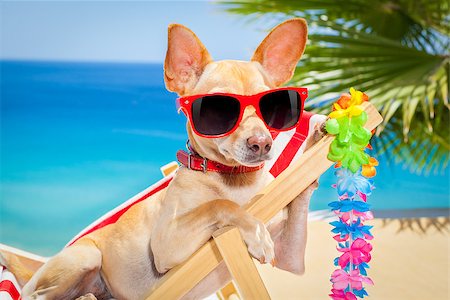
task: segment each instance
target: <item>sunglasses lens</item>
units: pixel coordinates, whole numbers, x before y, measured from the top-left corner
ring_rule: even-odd
[[[268,126],[274,129],[280,130],[292,127],[298,122],[302,109],[302,105],[301,98],[298,92],[293,90],[282,90],[270,93],[263,96],[260,101],[260,110],[264,120]]]
[[[228,132],[236,125],[240,112],[240,104],[235,98],[227,96],[215,95],[213,96],[206,96],[195,100],[192,106],[192,117],[193,125],[200,134],[211,136],[220,135]]]

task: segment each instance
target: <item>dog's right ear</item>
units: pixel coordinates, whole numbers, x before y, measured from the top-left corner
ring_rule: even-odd
[[[182,95],[189,93],[195,86],[206,65],[212,61],[211,57],[205,47],[193,32],[185,26],[178,24],[171,24],[168,29],[168,47],[165,60],[164,69],[164,76],[166,87],[169,90]]]

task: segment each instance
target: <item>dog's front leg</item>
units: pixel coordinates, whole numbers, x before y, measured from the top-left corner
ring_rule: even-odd
[[[303,274],[305,269],[304,260],[307,238],[307,222],[310,199],[314,191],[318,186],[318,181],[316,180],[305,190],[292,201],[285,210],[287,210],[287,219],[274,226],[274,230],[271,230],[275,242],[276,264],[277,267],[296,274]],[[313,132],[306,141],[305,151],[311,147],[325,135],[325,122],[315,123]]]
[[[251,255],[252,255],[263,263],[271,262],[274,258],[274,245],[269,233],[263,223],[249,214],[236,203],[228,200],[213,200],[205,203],[179,216],[162,217],[156,225],[152,235],[151,244],[155,265],[158,272],[163,273],[183,262],[205,243],[210,239],[214,231],[222,227],[230,225],[235,226],[239,229]]]
[[[311,185],[291,202],[287,208],[288,212],[288,217],[281,225],[280,223],[281,229],[276,235],[278,236],[274,239],[275,245],[276,267],[297,274],[303,274],[305,269],[304,260],[307,237],[307,222],[309,202],[313,192],[319,184],[316,181]]]

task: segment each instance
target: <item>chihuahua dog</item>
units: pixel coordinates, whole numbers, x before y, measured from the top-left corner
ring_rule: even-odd
[[[285,92],[281,97],[297,97],[295,88],[278,89],[283,84],[290,80],[307,43],[307,25],[303,19],[291,19],[275,27],[260,44],[249,62],[228,60],[215,62],[195,34],[183,25],[174,24],[169,26],[167,51],[164,68],[164,78],[167,89],[179,94],[181,110],[188,115],[187,132],[193,153],[188,155],[186,166],[181,166],[168,188],[133,206],[115,223],[104,227],[85,236],[53,257],[38,270],[23,288],[22,299],[143,299],[167,271],[188,259],[192,254],[211,238],[213,232],[224,226],[232,225],[238,228],[252,256],[262,263],[271,263],[277,267],[298,274],[303,274],[308,206],[312,192],[317,186],[317,181],[291,202],[289,206],[266,225],[245,211],[241,206],[245,204],[273,178],[261,165],[272,156],[272,138],[268,128],[283,130],[295,124],[298,112],[297,102],[288,102],[282,107],[276,102],[279,95],[272,97],[276,92]],[[196,299],[210,295],[230,280],[230,276],[223,263],[183,298]],[[195,159],[201,159],[203,171],[194,170]],[[283,115],[273,112],[281,110]]]

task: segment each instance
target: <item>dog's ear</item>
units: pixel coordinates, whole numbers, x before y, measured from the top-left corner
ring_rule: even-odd
[[[185,94],[195,87],[196,84],[206,65],[212,60],[208,52],[205,47],[193,32],[185,26],[178,24],[171,24],[168,29],[168,47],[165,60],[164,69],[164,76],[166,88],[181,95]]]
[[[300,18],[296,18],[284,22],[275,27],[266,37],[259,46],[252,57],[252,61],[256,61],[260,63],[271,78],[273,82],[276,86],[279,86],[291,79],[298,61],[301,57],[304,51],[307,40],[307,25],[305,20]]]

